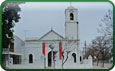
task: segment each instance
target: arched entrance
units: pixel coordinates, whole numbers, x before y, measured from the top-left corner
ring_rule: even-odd
[[[33,55],[31,53],[29,56],[29,63],[33,63]]]
[[[81,55],[80,58],[80,64],[83,64],[83,61]]]
[[[80,61],[82,61],[82,57],[80,55]]]
[[[74,63],[76,63],[76,54],[74,53],[72,53],[72,55],[74,59]]]
[[[48,53],[48,67],[51,67],[51,61],[52,61],[52,59],[51,59],[51,51]],[[56,51],[53,51],[53,62],[55,58]],[[54,62],[55,63],[55,62]],[[55,65],[55,64],[54,65]]]

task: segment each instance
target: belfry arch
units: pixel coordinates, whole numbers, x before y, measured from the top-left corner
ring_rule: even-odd
[[[70,20],[74,20],[74,14],[72,13],[70,13]]]

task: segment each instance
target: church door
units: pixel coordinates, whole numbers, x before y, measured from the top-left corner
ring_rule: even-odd
[[[51,50],[48,54],[48,67],[51,67]]]
[[[48,54],[48,67],[51,67],[51,63],[52,59],[51,58],[51,50]],[[56,63],[54,61],[56,52],[54,50],[53,52],[53,62]],[[55,65],[55,64],[54,63],[54,65]]]

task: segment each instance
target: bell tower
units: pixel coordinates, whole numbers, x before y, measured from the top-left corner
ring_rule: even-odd
[[[65,38],[68,40],[78,40],[79,39],[78,36],[78,23],[79,25],[78,20],[78,9],[75,8],[71,6],[69,6],[65,11]]]

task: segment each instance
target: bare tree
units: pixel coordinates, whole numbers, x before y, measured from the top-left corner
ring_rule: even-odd
[[[76,43],[75,40],[73,44],[73,40],[68,40],[67,42],[66,40],[65,47],[62,51],[62,70],[65,63],[66,63],[69,57],[68,57],[71,52],[72,51],[76,49],[77,48],[70,48],[74,46],[72,45]],[[68,44],[69,44],[69,45],[68,46]],[[77,46],[77,45],[76,44],[76,46]]]
[[[94,60],[94,56],[96,56],[97,60],[97,67],[100,59],[101,60],[103,61],[103,65],[102,65],[104,68],[104,60],[107,60],[111,58],[113,54],[113,50],[112,52],[113,48],[113,12],[110,10],[109,9],[105,16],[101,19],[101,24],[99,25],[100,27],[98,30],[98,32],[102,34],[104,36],[98,36],[93,40],[92,40],[91,44],[90,44],[85,56],[87,58],[90,54]]]
[[[70,51],[66,51],[66,56],[64,56],[64,52],[62,52],[62,70],[63,68],[64,63],[65,64],[68,59],[68,54],[69,56]]]
[[[107,60],[107,58],[109,55],[107,54],[111,54],[109,52],[111,47],[110,44],[110,42],[108,38],[106,38],[106,34],[105,36],[99,36],[95,39],[91,42],[93,42],[93,46],[95,47],[92,47],[96,49],[94,49],[96,52],[96,56],[99,61],[100,58],[103,62],[102,68],[103,66],[104,68],[104,60]],[[98,64],[97,63],[97,65],[98,65]]]
[[[98,65],[98,60],[99,62],[98,57],[98,52],[99,52],[96,47],[94,42],[92,41],[91,45],[90,43],[89,45],[86,52],[85,57],[86,58],[88,58],[91,54],[93,61],[93,66],[94,64],[94,57],[98,58],[97,59],[97,67]]]
[[[110,41],[110,44],[107,45],[112,48],[109,49],[111,49],[111,53],[110,51],[111,57],[113,54],[113,50],[112,52],[113,46],[113,11],[112,10],[108,10],[108,11],[101,20],[102,21],[100,25],[100,30],[99,28],[100,33],[104,33],[102,34],[107,36],[105,37],[109,40],[107,41]]]
[[[101,24],[99,25],[100,27],[98,30],[98,32],[104,34],[102,35],[106,35],[109,41],[111,41],[111,47],[113,47],[113,11],[112,10],[108,10],[108,11],[101,20]]]
[[[105,14],[107,15],[103,15],[105,16],[101,19],[101,24],[99,25],[100,27],[100,29],[98,29],[99,32],[107,35],[112,35],[113,33],[113,14],[112,10],[107,10],[109,11]]]

